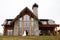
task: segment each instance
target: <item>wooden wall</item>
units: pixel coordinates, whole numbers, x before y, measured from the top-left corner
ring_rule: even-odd
[[[12,24],[11,26],[7,25],[5,26],[4,27],[3,36],[7,36],[7,30],[13,30],[14,28],[14,26]]]

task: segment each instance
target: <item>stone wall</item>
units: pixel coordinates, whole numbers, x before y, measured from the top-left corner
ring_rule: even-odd
[[[34,7],[33,10],[34,15],[38,17],[38,8],[36,7]]]
[[[39,35],[39,31],[38,22],[35,18],[34,20],[34,31],[36,36],[38,36]]]
[[[14,34],[12,35],[17,36],[18,36],[19,29],[20,27],[20,22],[19,24],[20,20],[16,20],[14,24]],[[39,36],[39,29],[38,24],[38,20],[34,19],[34,34],[35,36]]]
[[[18,36],[19,29],[20,25],[19,20],[16,20],[14,24],[14,34],[12,35],[17,36]]]

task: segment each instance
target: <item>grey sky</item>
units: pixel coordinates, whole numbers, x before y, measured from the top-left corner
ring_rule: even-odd
[[[1,34],[3,31],[3,27],[1,25],[4,21],[5,19],[14,18],[18,15],[21,11],[22,10],[27,6],[30,10],[32,10],[32,6],[35,2],[36,3],[39,5],[38,10],[38,18],[41,19],[46,19],[44,18],[48,19],[52,19],[55,20],[55,21],[58,25],[60,22],[60,0],[0,0],[0,30]]]

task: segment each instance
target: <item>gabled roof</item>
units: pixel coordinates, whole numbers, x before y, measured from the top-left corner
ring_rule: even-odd
[[[15,19],[10,23],[12,24],[13,23],[18,19],[26,14],[33,18],[37,19],[38,21],[38,17],[33,14],[31,10],[30,11],[28,7],[24,8],[19,14],[20,15],[17,15]]]
[[[14,19],[6,19],[2,25],[3,26],[7,25],[8,20],[9,21],[12,21]]]

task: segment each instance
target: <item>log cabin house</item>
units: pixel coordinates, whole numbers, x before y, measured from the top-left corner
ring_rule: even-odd
[[[55,28],[56,30],[56,27],[60,26],[54,22],[56,21],[49,19],[38,19],[38,5],[35,3],[32,7],[33,12],[27,7],[22,10],[14,19],[6,19],[2,25],[3,27],[4,25],[4,29],[3,34],[5,36],[20,36],[24,35],[25,32],[26,36],[33,36],[46,35],[56,35]]]

